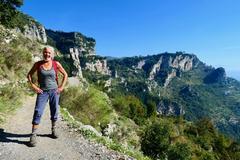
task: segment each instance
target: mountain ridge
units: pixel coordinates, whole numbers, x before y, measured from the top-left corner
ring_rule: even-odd
[[[219,131],[237,140],[239,139],[240,131],[239,125],[240,121],[240,83],[233,79],[226,77],[226,71],[222,68],[215,68],[207,65],[200,61],[196,55],[184,53],[186,52],[166,53],[143,57],[135,57],[115,59],[109,59],[95,54],[95,40],[84,36],[83,34],[74,32],[67,33],[56,31],[46,30],[47,42],[38,39],[38,33],[43,33],[36,27],[29,27],[34,28],[31,32],[31,37],[25,38],[18,34],[19,38],[7,41],[1,49],[5,54],[1,55],[0,59],[3,63],[0,71],[5,74],[0,77],[4,77],[8,71],[14,71],[6,77],[14,82],[0,87],[0,94],[5,96],[0,98],[1,103],[9,107],[9,102],[13,102],[12,97],[16,101],[17,90],[16,86],[28,92],[26,80],[20,83],[13,81],[16,79],[23,79],[22,77],[29,66],[41,56],[41,47],[48,45],[52,45],[56,49],[58,53],[55,57],[64,67],[70,75],[79,78],[80,82],[79,86],[66,88],[62,95],[61,105],[67,108],[75,118],[82,121],[86,124],[91,124],[99,132],[111,139],[114,143],[109,144],[101,138],[100,141],[110,146],[116,150],[125,152],[121,145],[136,151],[141,151],[146,155],[152,158],[187,159],[191,158],[200,159],[226,159],[226,157],[239,157],[239,145],[232,140],[227,138],[214,129],[217,127]],[[88,136],[92,136],[92,132],[88,130],[80,133]],[[45,29],[41,24],[28,24],[31,25],[40,25]],[[24,65],[18,64],[22,61]],[[0,110],[2,113],[5,108]],[[20,32],[24,33],[24,29]],[[33,55],[30,51],[34,51]]]

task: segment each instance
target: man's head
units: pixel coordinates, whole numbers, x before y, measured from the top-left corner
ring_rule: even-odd
[[[45,61],[49,61],[53,59],[54,55],[54,49],[52,47],[48,46],[46,47],[44,47],[43,50],[43,58]]]

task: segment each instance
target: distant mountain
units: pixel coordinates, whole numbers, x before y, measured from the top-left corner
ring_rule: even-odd
[[[115,58],[98,56],[95,52],[95,40],[78,32],[68,32],[47,30],[39,23],[30,17],[22,14],[19,20],[24,19],[24,23],[13,30],[0,25],[0,40],[1,44],[0,67],[0,113],[0,122],[4,119],[5,115],[14,110],[20,100],[19,95],[26,95],[29,91],[26,80],[26,74],[33,62],[41,58],[42,46],[51,45],[57,49],[56,59],[62,64],[70,76],[77,76],[80,80],[81,85],[75,87],[70,87],[62,93],[63,100],[61,105],[73,115],[72,119],[76,119],[93,126],[109,140],[105,141],[101,137],[96,141],[101,142],[115,150],[124,152],[132,156],[131,152],[127,152],[120,146],[124,145],[131,150],[142,150],[144,154],[154,158],[160,156],[171,159],[212,159],[239,159],[240,148],[239,144],[223,136],[216,131],[212,123],[223,133],[236,139],[240,139],[240,82],[227,76],[224,68],[215,68],[208,66],[199,60],[196,55],[181,52],[173,53],[165,53],[149,56]],[[88,137],[97,137],[91,131],[96,129],[80,132]],[[192,121],[198,121],[195,125]]]
[[[110,96],[114,97],[117,95],[133,95],[139,98],[146,107],[149,100],[153,101],[157,107],[158,114],[170,116],[183,116],[187,119],[193,121],[206,117],[211,118],[218,129],[224,133],[236,139],[240,139],[240,82],[227,76],[224,68],[214,68],[207,65],[198,59],[196,55],[192,54],[187,54],[182,52],[170,53],[165,53],[148,56],[140,56],[121,58],[103,57],[88,53],[83,54],[82,48],[86,45],[80,41],[76,40],[76,36],[69,37],[70,33],[56,32],[48,30],[47,33],[55,45],[62,53],[71,55],[69,59],[62,59],[62,63],[67,64],[67,68],[72,68],[77,64],[81,67],[76,71],[81,72],[82,76],[92,83],[98,86]],[[75,56],[72,55],[71,48],[76,48]],[[90,49],[94,51],[95,42]],[[84,41],[87,44],[91,44],[91,42]],[[79,60],[74,59],[74,57],[79,57]],[[61,46],[58,39],[61,39]]]
[[[149,98],[153,98],[156,103],[159,114],[168,115],[182,115],[189,120],[196,120],[200,118],[207,117],[211,118],[219,129],[226,134],[230,135],[236,139],[240,139],[240,83],[232,78],[228,78],[224,68],[215,68],[208,66],[202,62],[194,55],[190,54],[177,53],[175,54],[165,53],[151,56],[119,59],[108,61],[108,64],[111,71],[117,72],[118,77],[112,81],[119,81],[113,83],[116,85],[111,87],[121,89],[122,92],[129,93],[136,95],[145,103]]]

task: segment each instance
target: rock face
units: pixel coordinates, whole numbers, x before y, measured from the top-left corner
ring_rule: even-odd
[[[117,129],[117,125],[113,123],[107,124],[107,127],[102,130],[102,134],[105,136],[109,136],[108,137]]]
[[[95,72],[98,72],[104,75],[110,75],[111,73],[107,66],[107,60],[105,59],[101,60],[97,59],[94,63],[94,61],[90,62],[88,62],[84,65],[86,65],[85,69]]]
[[[161,75],[162,77],[164,74],[163,81],[163,86],[167,86],[173,78],[180,75],[179,73],[191,70],[192,69],[197,66],[199,61],[195,55],[185,54],[161,54],[157,63],[153,65],[151,70],[150,71],[148,80],[153,80],[157,78],[157,76]]]
[[[76,69],[72,71],[72,75],[74,76],[78,76],[79,78],[83,78],[82,73],[82,71],[80,63],[79,56],[80,54],[78,49],[76,48],[70,48],[69,53],[70,51],[71,58],[73,61],[73,65],[75,68]]]
[[[92,38],[87,37],[78,32],[65,32],[49,30],[46,30],[46,31],[48,38],[48,43],[53,46],[57,48],[68,60],[67,61],[71,67],[72,71],[71,71],[72,76],[79,76],[80,78],[84,77],[82,75],[82,69],[81,65],[86,66],[92,69],[94,68],[96,70],[101,72],[105,72],[106,71],[100,69],[103,68],[105,64],[101,62],[97,62],[96,64],[85,64],[86,62],[83,64],[80,63],[80,58],[85,57],[85,59],[89,56],[95,56],[95,45],[96,43],[94,39]]]
[[[34,22],[30,21],[29,24],[25,25],[24,28],[23,35],[28,38],[32,40],[34,40],[38,41],[42,43],[46,43],[47,41],[47,37],[45,29],[43,26]]]
[[[95,45],[96,43],[94,39],[89,37],[87,37],[78,32],[65,32],[49,30],[46,30],[46,31],[48,38],[48,43],[57,48],[63,54],[69,54],[69,50],[70,48],[74,48],[74,49],[79,51],[77,52],[81,55],[79,56],[87,55],[85,56],[91,55],[95,55]]]
[[[177,76],[177,71],[175,70],[173,70],[169,73],[168,73],[164,83],[164,87],[168,86],[168,85],[173,78]]]
[[[183,107],[178,104],[174,102],[170,102],[166,100],[164,100],[160,102],[157,107],[157,112],[162,115],[168,115],[166,116],[174,115],[172,116],[180,115],[184,115],[185,113],[184,109],[183,108]]]
[[[210,73],[204,78],[204,83],[210,84],[213,83],[224,83],[226,80],[226,73],[224,68],[220,67],[221,68],[218,68],[214,70]]]
[[[136,68],[138,69],[142,69],[142,68],[145,64],[145,60],[140,60],[142,61],[138,62],[138,64]]]

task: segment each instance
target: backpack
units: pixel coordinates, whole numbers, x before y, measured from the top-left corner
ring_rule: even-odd
[[[41,65],[45,62],[43,60],[42,61],[38,61],[36,64],[37,66],[37,70],[38,82],[40,85],[40,69]],[[56,76],[55,81],[56,79],[57,85],[58,83],[58,74],[57,61],[53,60],[52,59],[52,63]]]

